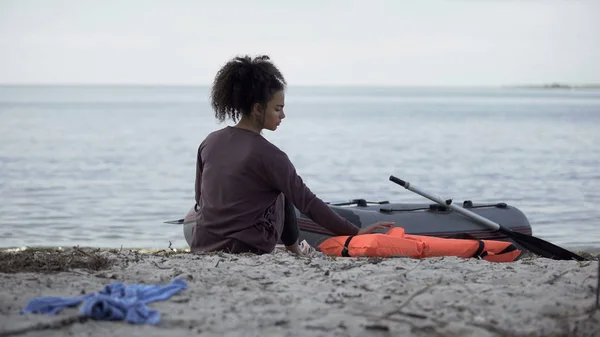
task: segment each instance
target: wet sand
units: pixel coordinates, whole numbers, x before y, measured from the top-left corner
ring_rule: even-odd
[[[168,251],[144,252],[123,249],[119,251],[103,251],[95,253],[112,262],[106,269],[96,270],[77,268],[59,272],[0,272],[0,336],[186,336],[199,334],[203,336],[470,336],[600,336],[600,311],[595,308],[598,271],[598,261],[557,261],[540,258],[525,258],[511,263],[494,263],[476,259],[444,258],[411,259],[407,258],[332,258],[316,252],[302,258],[279,249],[271,255],[194,254]],[[40,296],[75,296],[98,291],[111,282],[151,284],[167,284],[175,278],[183,278],[189,287],[169,299],[147,305],[162,313],[158,325],[135,325],[123,322],[96,321],[79,317],[77,308],[68,308],[56,316],[20,313],[30,299]]]

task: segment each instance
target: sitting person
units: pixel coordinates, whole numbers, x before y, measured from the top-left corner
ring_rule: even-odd
[[[363,228],[359,228],[335,212],[306,186],[286,154],[262,136],[262,129],[275,131],[285,117],[284,110],[284,95],[286,80],[267,56],[252,57],[234,57],[217,72],[211,91],[211,104],[217,119],[222,122],[229,118],[237,124],[210,133],[198,147],[195,184],[196,218],[191,245],[191,252],[225,251],[232,253],[250,252],[260,254],[272,252],[280,239],[289,251],[299,254],[298,241],[299,232],[296,221],[294,206],[317,224],[338,235],[360,235],[391,226],[394,222],[379,222]]]

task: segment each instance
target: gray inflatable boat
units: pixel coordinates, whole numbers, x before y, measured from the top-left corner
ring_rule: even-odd
[[[329,203],[333,210],[359,227],[367,226],[379,221],[395,221],[394,227],[402,227],[407,234],[420,235],[448,238],[468,238],[513,241],[503,234],[485,227],[473,220],[450,209],[437,204],[423,204],[389,203],[388,201],[368,202],[362,198],[345,202]],[[467,200],[461,204],[464,208],[515,231],[532,236],[532,229],[526,216],[518,209],[505,203],[475,204]],[[311,246],[315,247],[334,234],[313,222],[311,219],[297,211],[297,220],[300,230],[300,240],[306,240]]]
[[[355,199],[342,202],[328,202],[329,206],[340,215],[359,227],[367,226],[378,221],[395,221],[395,227],[403,227],[407,234],[418,235],[424,235],[447,238],[470,238],[509,241],[513,241],[500,232],[492,230],[463,215],[441,205],[425,203],[421,204],[391,203],[387,201],[370,202],[363,199]],[[475,204],[468,200],[463,202],[461,206],[470,211],[502,225],[510,230],[532,236],[532,230],[529,222],[525,215],[517,208],[505,203]],[[300,241],[306,240],[311,246],[315,247],[334,234],[314,222],[296,209],[297,220],[300,231]],[[191,243],[191,234],[195,221],[185,223],[182,219],[166,222],[176,224],[183,224],[184,236],[189,246]]]

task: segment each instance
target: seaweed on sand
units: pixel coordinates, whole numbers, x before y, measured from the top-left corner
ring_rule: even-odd
[[[0,251],[0,273],[19,273],[26,272],[53,273],[78,269],[86,269],[92,271],[96,271],[109,268],[113,262],[109,257],[101,253],[99,249],[88,249],[80,248],[76,246],[71,249],[51,248],[27,248],[22,250],[8,251]]]

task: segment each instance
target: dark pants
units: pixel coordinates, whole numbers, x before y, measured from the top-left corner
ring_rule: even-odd
[[[192,247],[197,245],[205,247],[204,251],[222,251],[235,254],[242,253],[247,253],[262,254],[269,253],[258,249],[254,248],[238,240],[232,238],[226,239],[207,233],[203,233],[201,238],[196,237],[193,231],[195,239],[192,243]],[[284,199],[284,222],[280,240],[284,245],[289,246],[297,242],[299,237],[299,233],[294,205],[285,198]],[[194,247],[191,251],[201,251]],[[196,239],[201,241],[203,242],[196,242]]]
[[[297,242],[299,235],[299,229],[297,223],[297,219],[294,205],[286,198],[284,198],[285,202],[284,209],[284,222],[282,232],[280,239],[284,245],[289,246]],[[235,253],[247,252],[257,254],[265,254],[266,252],[254,249],[239,241],[232,239],[225,249],[225,251]]]
[[[295,210],[295,208],[291,202],[285,197],[284,218],[284,223],[282,232],[281,236],[281,240],[284,245],[289,246],[297,242],[299,236],[299,232]]]

